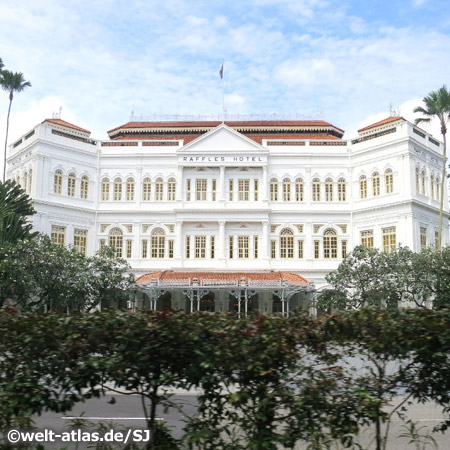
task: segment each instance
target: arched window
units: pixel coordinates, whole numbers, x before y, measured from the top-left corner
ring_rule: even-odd
[[[373,196],[379,196],[380,194],[380,177],[378,172],[374,172],[372,175],[372,184]]]
[[[297,202],[301,202],[304,201],[304,182],[302,178],[298,178],[297,177],[295,186],[296,192],[296,200]]]
[[[24,180],[23,189],[26,191],[24,192],[28,192],[28,174],[25,170],[24,175]]]
[[[342,202],[345,202],[346,200],[346,180],[343,178],[339,178],[338,181],[338,200]]]
[[[426,195],[426,173],[424,168],[421,173],[421,191],[423,195]]]
[[[434,199],[435,199],[435,179],[433,173],[430,178],[431,190],[431,198]]]
[[[165,233],[163,229],[158,227],[153,230],[151,234],[151,257],[160,259],[164,258],[165,254]]]
[[[278,201],[278,183],[277,179],[273,178],[270,181],[270,200],[273,201]]]
[[[337,258],[337,234],[335,230],[331,229],[327,229],[324,231],[323,242],[323,254],[325,259],[333,259]]]
[[[367,178],[365,175],[361,175],[359,179],[360,187],[360,198],[363,199],[367,198]]]
[[[108,201],[110,196],[110,182],[108,178],[104,178],[102,181],[101,200],[104,201]]]
[[[325,191],[326,201],[330,202],[333,201],[333,181],[331,178],[327,178],[325,181]]]
[[[26,191],[30,194],[32,191],[32,169],[29,170],[28,185],[28,191]]]
[[[436,200],[440,200],[441,185],[440,180],[438,175],[436,178]]]
[[[134,201],[135,185],[134,179],[130,177],[126,181],[126,201]]]
[[[68,196],[75,197],[76,177],[74,173],[70,173],[68,177],[67,194]]]
[[[290,201],[291,199],[291,181],[289,178],[285,178],[284,180],[283,178],[283,201]]]
[[[89,178],[85,175],[81,177],[80,194],[81,199],[86,199],[88,198],[89,188]]]
[[[420,172],[418,167],[417,166],[415,170],[416,188],[416,193],[420,193]]]
[[[320,201],[321,194],[320,191],[320,181],[318,178],[314,178],[312,181],[312,200],[315,201]]]
[[[162,178],[158,178],[156,179],[155,188],[155,200],[158,201],[163,201],[163,180]]]
[[[54,176],[54,193],[58,194],[62,194],[63,176],[63,174],[61,170],[56,170]]]
[[[147,177],[143,180],[142,191],[142,200],[145,201],[150,201],[151,199],[151,179]]]
[[[122,199],[122,179],[119,177],[114,180],[114,185],[113,200],[116,201],[121,201]]]
[[[294,234],[291,229],[287,228],[283,228],[280,233],[280,258],[285,259],[290,259],[294,257]]]
[[[386,194],[391,194],[393,191],[393,174],[392,169],[386,169],[385,174],[385,184]]]
[[[17,184],[20,185],[21,183],[20,179],[21,181],[19,174],[17,177]]]
[[[111,230],[109,234],[109,246],[114,247],[115,251],[117,257],[122,257],[123,253],[123,234],[121,230],[121,229],[116,227]]]
[[[175,201],[176,195],[176,182],[175,178],[171,177],[173,178],[169,178],[168,183],[168,194],[167,192],[168,197],[168,201]]]

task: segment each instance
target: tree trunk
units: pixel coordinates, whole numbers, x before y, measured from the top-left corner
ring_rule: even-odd
[[[440,203],[439,226],[437,248],[440,249],[442,248],[442,241],[443,219],[443,212],[444,194],[447,183],[446,182],[446,166],[447,162],[446,151],[446,134],[443,129],[442,133],[444,146],[443,153],[442,177],[441,183]]]
[[[7,117],[6,137],[5,138],[4,157],[4,162],[3,173],[2,182],[6,182],[6,169],[7,149],[8,134],[9,128],[9,122],[11,106],[13,98],[13,95],[11,91],[10,96],[9,95],[10,100]]]

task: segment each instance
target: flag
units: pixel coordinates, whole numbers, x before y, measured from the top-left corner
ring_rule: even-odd
[[[224,66],[223,62],[222,64],[219,72],[220,76],[220,78],[223,79]]]

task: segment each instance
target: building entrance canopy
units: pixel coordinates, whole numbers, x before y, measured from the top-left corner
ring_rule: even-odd
[[[227,302],[229,297],[234,298],[237,315],[247,314],[252,307],[252,302],[257,300],[257,309],[263,312],[277,312],[277,308],[274,308],[274,301],[280,303],[280,312],[284,315],[288,315],[291,308],[291,301],[296,294],[302,294],[303,298],[309,298],[314,290],[314,286],[298,274],[286,272],[189,272],[163,271],[143,275],[137,279],[138,290],[148,297],[150,310],[159,310],[158,301],[169,292],[174,293],[181,293],[187,300],[186,311],[191,312],[202,309],[202,302],[206,297],[211,302],[211,294],[216,293],[218,297]],[[215,311],[226,311],[231,309],[221,307]],[[300,306],[298,299],[295,306]]]

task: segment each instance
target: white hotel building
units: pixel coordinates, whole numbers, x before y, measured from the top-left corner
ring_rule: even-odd
[[[265,312],[290,308],[309,301],[309,292],[326,288],[325,274],[336,268],[349,251],[358,244],[388,249],[401,244],[416,251],[435,242],[438,230],[440,183],[443,144],[401,117],[390,117],[361,130],[355,139],[343,140],[343,130],[323,121],[130,122],[108,132],[110,140],[102,141],[91,138],[90,132],[60,119],[47,119],[11,145],[8,160],[8,177],[19,181],[33,199],[37,213],[33,218],[35,230],[51,235],[52,239],[90,255],[104,245],[111,245],[132,267],[145,294],[139,297],[148,308],[168,306],[195,309],[257,308]],[[444,217],[443,244],[449,243],[447,208]]]

